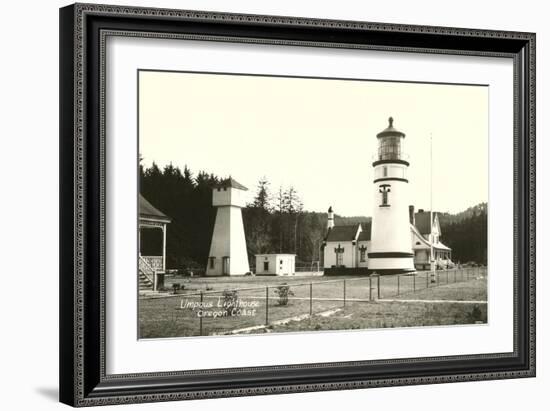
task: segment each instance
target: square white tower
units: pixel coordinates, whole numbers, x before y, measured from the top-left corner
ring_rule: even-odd
[[[217,208],[217,212],[207,265],[206,276],[235,275],[244,275],[250,271],[249,266],[241,207],[246,205],[244,192],[248,190],[247,188],[233,179],[229,178],[213,188],[213,206]]]

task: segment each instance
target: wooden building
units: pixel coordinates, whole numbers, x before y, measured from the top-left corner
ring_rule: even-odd
[[[171,221],[171,219],[155,207],[146,199],[140,193],[139,198],[139,228],[138,232],[139,242],[139,249],[138,266],[140,285],[140,289],[157,288],[157,274],[166,272],[166,234],[167,226]],[[148,250],[147,255],[142,255],[142,234],[143,230],[160,230],[161,236],[161,247],[157,250]]]

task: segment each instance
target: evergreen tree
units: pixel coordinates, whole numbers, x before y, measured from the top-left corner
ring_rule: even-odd
[[[265,176],[258,182],[257,192],[253,201],[252,206],[269,212],[271,209],[270,201],[269,184]]]

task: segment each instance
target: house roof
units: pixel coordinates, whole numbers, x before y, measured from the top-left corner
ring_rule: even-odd
[[[415,213],[415,218],[414,222],[417,229],[422,235],[430,234],[431,232],[430,221],[430,212],[419,212]]]
[[[354,225],[346,225],[334,226],[328,233],[326,239],[327,242],[346,241],[352,241],[356,239],[358,230],[362,224],[356,224]]]
[[[275,256],[296,256],[296,254],[284,253],[267,253],[263,254],[255,254],[256,257],[260,257]]]
[[[216,188],[229,188],[229,187],[238,189],[246,191],[248,191],[248,188],[241,184],[231,177],[221,181],[220,183],[216,185]]]
[[[389,123],[388,127],[381,132],[377,134],[378,138],[382,137],[391,136],[396,136],[405,137],[404,133],[398,130],[393,127],[393,117],[389,117],[388,121]]]
[[[367,224],[366,224],[364,229],[363,229],[359,235],[358,240],[359,241],[370,241],[371,239],[371,224],[369,223]]]
[[[450,248],[441,242],[436,242],[438,243],[434,243],[433,246],[435,249],[444,250],[451,250],[451,248]]]
[[[142,194],[139,194],[139,214],[140,218],[147,218],[160,221],[166,222],[170,222],[172,220],[162,212],[153,206],[149,201],[144,198]]]
[[[418,248],[417,245],[423,246],[423,248],[430,248],[432,245],[428,239],[424,238],[420,232],[419,232],[418,228],[411,224],[410,225],[411,229],[415,235],[416,239],[414,242],[413,248]],[[437,243],[433,243],[433,245],[434,249],[441,250],[449,251],[452,249],[439,241]]]
[[[426,235],[431,234],[432,231],[430,227],[430,211],[422,211],[415,214],[415,225],[418,230],[422,235]],[[441,229],[437,212],[433,211],[433,223],[434,233],[439,234],[441,233]]]

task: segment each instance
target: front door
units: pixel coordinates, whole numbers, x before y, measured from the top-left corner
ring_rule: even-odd
[[[223,257],[222,261],[223,265],[222,264],[223,270],[223,275],[229,275],[230,273],[230,257]]]

